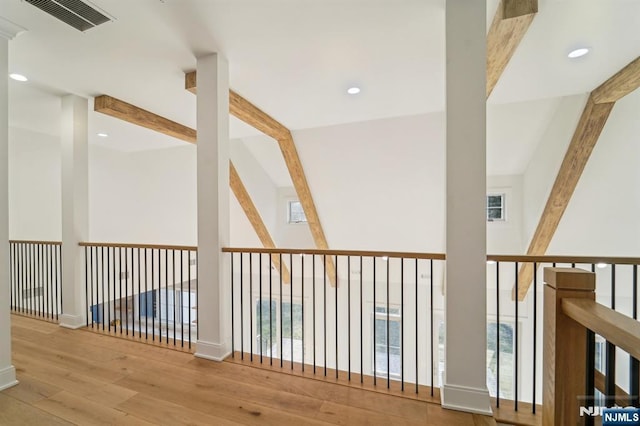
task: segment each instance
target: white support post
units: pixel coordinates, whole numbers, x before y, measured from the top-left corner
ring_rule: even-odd
[[[198,317],[199,339],[197,343],[195,356],[222,362],[230,353],[231,330],[227,328],[230,311],[229,306],[230,282],[229,272],[221,249],[229,243],[230,232],[229,205],[229,104],[228,62],[219,54],[211,54],[197,59],[197,189],[198,211]]]
[[[8,190],[9,168],[8,115],[9,110],[8,99],[8,82],[9,62],[8,57],[9,41],[24,29],[0,17],[0,390],[8,388],[17,384],[15,368],[12,364],[11,349],[11,320],[9,303],[10,299],[10,273],[9,242],[9,203]]]
[[[446,5],[446,187],[446,262],[445,341],[445,375],[441,393],[442,406],[446,408],[491,415],[490,399],[486,384],[486,155],[486,0],[447,0]]]
[[[60,318],[60,326],[74,329],[86,326],[87,312],[85,293],[83,250],[77,243],[88,240],[89,226],[88,197],[88,103],[87,99],[72,95],[62,97],[61,148],[62,202],[62,314]]]

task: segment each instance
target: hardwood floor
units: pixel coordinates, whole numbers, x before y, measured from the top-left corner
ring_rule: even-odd
[[[82,330],[69,330],[50,323],[12,315],[13,361],[21,384],[0,393],[0,425],[253,425],[309,425],[324,424],[353,425],[496,425],[492,418],[444,410],[439,405],[261,369],[229,362],[217,363],[196,358],[190,354],[115,338]]]

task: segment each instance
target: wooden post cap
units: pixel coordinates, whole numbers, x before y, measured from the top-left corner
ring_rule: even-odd
[[[544,268],[544,282],[551,287],[558,290],[562,289],[567,290],[595,291],[595,273],[581,269],[575,268]]]

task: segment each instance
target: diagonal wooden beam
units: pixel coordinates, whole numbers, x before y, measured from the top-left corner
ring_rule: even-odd
[[[616,101],[640,87],[640,56],[594,90],[590,95],[566,153],[527,251],[527,255],[544,255],[553,237],[585,167],[613,108]],[[518,276],[518,300],[523,300],[532,282],[533,276],[533,264],[525,264],[520,269]]]
[[[239,119],[276,140],[280,148],[299,199],[303,208],[317,249],[329,249],[328,245],[312,195],[291,133],[286,127],[234,91],[230,91],[230,113]],[[185,74],[185,88],[191,92],[197,95],[197,75],[195,71]],[[336,267],[332,258],[327,258],[325,265],[326,272],[333,287],[337,284]]]
[[[115,98],[105,95],[95,97],[94,106],[95,111],[165,134],[190,143],[197,143],[197,134],[196,130],[180,124]],[[239,203],[261,242],[265,248],[275,248],[275,244],[255,205],[240,178],[232,162],[230,160],[230,186]],[[290,283],[290,274],[286,265],[282,265],[282,278],[285,283]],[[273,266],[280,271],[280,257],[273,255],[272,260]]]
[[[235,196],[242,208],[259,238],[265,248],[276,248],[275,244],[258,211],[232,162],[230,162],[230,186]],[[281,265],[280,256],[272,253],[271,258],[272,264],[278,272],[282,266],[282,273],[281,277],[286,284],[290,284],[290,274],[285,264]]]
[[[538,11],[538,0],[502,0],[499,4],[490,28],[487,35],[487,99],[492,92],[510,60],[524,36]]]

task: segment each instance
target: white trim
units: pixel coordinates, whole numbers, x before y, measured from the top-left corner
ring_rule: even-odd
[[[23,32],[27,32],[27,29],[4,18],[0,16],[0,37],[4,38],[8,40],[11,40]]]
[[[442,408],[492,416],[489,391],[485,388],[481,389],[461,386],[449,385],[445,384],[441,389],[441,404]]]
[[[16,374],[14,366],[10,365],[10,366],[0,370],[0,391],[7,389],[18,384],[18,382],[16,379]]]
[[[61,316],[60,314],[59,325],[62,327],[70,329],[78,329],[86,326],[86,322],[83,317],[78,315],[62,314]]]
[[[206,342],[199,340],[196,344],[196,351],[194,355],[199,358],[201,358],[220,362],[232,354],[229,349],[226,344],[221,344]]]

